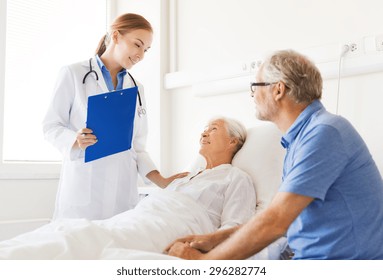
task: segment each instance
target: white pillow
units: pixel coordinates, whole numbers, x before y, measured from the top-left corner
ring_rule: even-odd
[[[248,133],[246,141],[240,151],[238,151],[233,160],[232,164],[248,173],[252,178],[256,189],[257,201],[256,211],[258,212],[266,208],[278,190],[282,178],[283,158],[284,160],[285,151],[280,143],[282,134],[273,123],[265,123],[258,126],[248,129]]]

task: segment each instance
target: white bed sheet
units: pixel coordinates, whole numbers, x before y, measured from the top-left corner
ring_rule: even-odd
[[[84,219],[66,220],[58,220],[33,231],[0,243],[0,259],[102,259],[107,256],[113,255],[112,251],[124,249],[148,251],[153,253],[161,253],[168,244],[175,239],[188,234],[201,234],[215,231],[207,214],[200,206],[183,193],[169,192],[156,192],[144,199],[135,209],[125,212],[107,220],[89,221]]]
[[[66,220],[59,220],[43,226],[33,231],[18,236],[12,239],[0,242],[0,259],[22,259],[26,260],[35,259],[43,260],[48,259],[129,259],[133,260],[146,259],[161,259],[172,260],[177,259],[161,253],[165,247],[177,238],[192,234],[205,234],[216,230],[212,224],[206,212],[195,202],[186,195],[181,193],[169,191],[165,192],[160,192],[153,193],[144,199],[135,209],[125,212],[107,220],[89,221],[84,219]],[[262,259],[279,258],[281,247],[272,245],[256,255],[254,259]]]

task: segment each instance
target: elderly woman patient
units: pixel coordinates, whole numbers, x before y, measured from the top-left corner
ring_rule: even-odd
[[[246,173],[230,164],[236,152],[242,147],[246,137],[246,129],[235,120],[226,118],[218,118],[211,121],[201,135],[200,140],[200,154],[206,159],[206,167],[192,172],[187,176],[173,181],[168,187],[152,193],[141,201],[135,208],[108,219],[92,221],[81,219],[73,219],[57,220],[36,230],[0,243],[0,259],[94,259],[127,258],[134,259],[137,252],[147,252],[162,253],[168,244],[174,240],[188,234],[204,234],[224,228],[229,228],[244,223],[255,213],[255,190],[250,177]]]

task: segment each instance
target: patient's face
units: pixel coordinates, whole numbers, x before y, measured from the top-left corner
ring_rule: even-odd
[[[225,122],[222,120],[217,120],[210,122],[201,135],[200,142],[201,147],[200,150],[200,154],[204,156],[211,155],[216,155],[220,153],[230,152],[232,148],[230,144],[231,138],[228,133]]]

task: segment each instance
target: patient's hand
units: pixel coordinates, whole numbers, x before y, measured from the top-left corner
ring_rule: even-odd
[[[173,242],[166,247],[165,251],[167,254],[176,243],[187,243],[189,247],[199,250],[203,252],[207,252],[217,245],[218,244],[214,244],[213,239],[211,234],[208,234],[204,235],[191,235],[181,238],[178,239]]]
[[[169,255],[185,259],[192,260],[200,260],[204,258],[204,254],[199,251],[196,249],[192,248],[188,242],[184,243],[180,242],[175,242],[172,246],[168,252]]]

